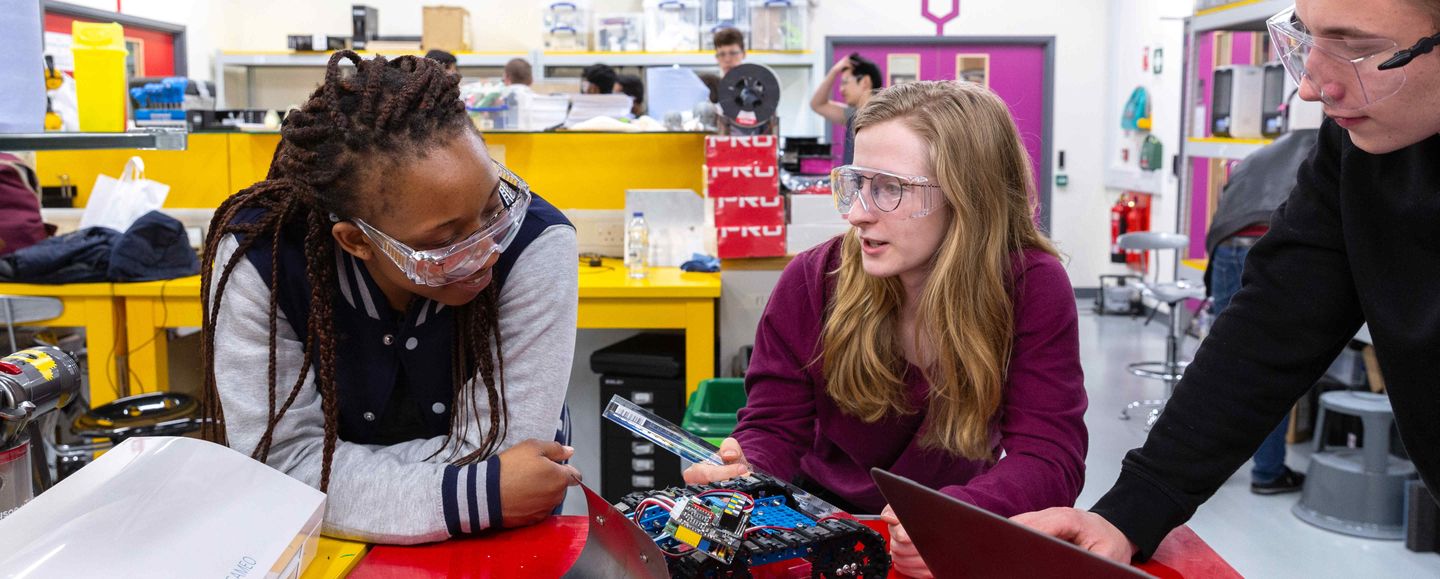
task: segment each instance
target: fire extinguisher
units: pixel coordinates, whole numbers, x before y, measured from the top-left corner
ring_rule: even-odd
[[[1120,249],[1118,243],[1118,238],[1129,231],[1128,226],[1128,218],[1129,208],[1126,194],[1121,194],[1116,203],[1110,210],[1111,234],[1111,252],[1110,259],[1111,263],[1123,264],[1127,262],[1125,251]]]
[[[1142,208],[1136,197],[1132,196],[1127,200],[1127,208],[1125,218],[1127,232],[1133,232],[1148,231],[1148,226],[1146,212]],[[1148,272],[1148,254],[1143,251],[1128,251],[1126,257],[1126,262],[1132,269],[1143,273]]]

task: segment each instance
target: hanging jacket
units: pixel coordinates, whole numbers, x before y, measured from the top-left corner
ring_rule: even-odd
[[[41,217],[38,179],[30,168],[22,163],[18,157],[7,153],[0,153],[0,257],[36,244],[48,236],[46,229]]]

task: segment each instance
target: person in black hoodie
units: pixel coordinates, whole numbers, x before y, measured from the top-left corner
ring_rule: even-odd
[[[1296,173],[1315,146],[1323,118],[1319,104],[1303,103],[1287,107],[1288,130],[1271,144],[1250,155],[1237,166],[1225,187],[1206,235],[1206,250],[1210,257],[1204,282],[1212,298],[1211,311],[1217,316],[1222,314],[1241,287],[1243,267],[1250,250],[1269,229],[1271,214],[1286,200],[1296,184]],[[1305,475],[1286,467],[1286,435],[1290,419],[1286,415],[1254,453],[1251,474],[1251,491],[1262,496],[1302,491]]]
[[[1296,8],[1272,17],[1270,27],[1283,63],[1300,85],[1301,99],[1324,102],[1327,120],[1287,202],[1272,215],[1269,230],[1248,254],[1241,290],[1213,326],[1144,445],[1126,455],[1117,484],[1088,512],[1059,508],[1015,516],[1016,521],[1118,561],[1149,558],[1169,531],[1185,522],[1251,454],[1293,404],[1319,378],[1364,322],[1368,323],[1404,446],[1432,494],[1440,487],[1440,395],[1433,361],[1440,348],[1440,301],[1433,296],[1440,281],[1440,97],[1440,0],[1298,0]]]

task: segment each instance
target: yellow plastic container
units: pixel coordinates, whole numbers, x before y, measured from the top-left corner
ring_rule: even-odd
[[[126,74],[126,61],[128,53],[125,45],[123,27],[117,23],[92,23],[75,21],[72,28],[76,86],[80,129],[86,132],[123,132],[126,128],[126,97],[128,93]]]

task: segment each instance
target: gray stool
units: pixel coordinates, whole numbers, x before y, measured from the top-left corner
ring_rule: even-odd
[[[1127,366],[1128,371],[1140,377],[1161,380],[1166,386],[1165,399],[1135,400],[1122,409],[1120,418],[1128,421],[1132,410],[1149,408],[1146,430],[1150,428],[1158,418],[1189,362],[1180,358],[1180,347],[1185,335],[1184,321],[1180,313],[1184,302],[1191,299],[1205,300],[1205,286],[1201,283],[1178,279],[1170,282],[1158,282],[1158,272],[1153,279],[1141,283],[1143,295],[1168,305],[1170,312],[1169,330],[1166,339],[1166,355],[1164,361],[1150,361],[1133,363]],[[1137,232],[1120,236],[1117,242],[1119,247],[1126,250],[1147,251],[1173,250],[1177,252],[1189,246],[1189,239],[1186,235],[1152,232]]]
[[[1408,480],[1416,478],[1416,471],[1411,462],[1391,455],[1389,451],[1393,413],[1387,396],[1368,392],[1334,391],[1321,395],[1319,416],[1315,428],[1315,452],[1312,456],[1301,499],[1291,510],[1300,519],[1315,526],[1343,534],[1375,539],[1398,540],[1404,538],[1403,520],[1405,487]],[[1326,410],[1359,417],[1363,424],[1364,443],[1362,448],[1326,448],[1324,432]]]
[[[18,346],[15,334],[15,326],[19,324],[47,320],[59,317],[63,312],[63,303],[58,298],[0,295],[0,324],[4,325],[8,337],[9,347],[1,356],[6,355],[17,350]]]

